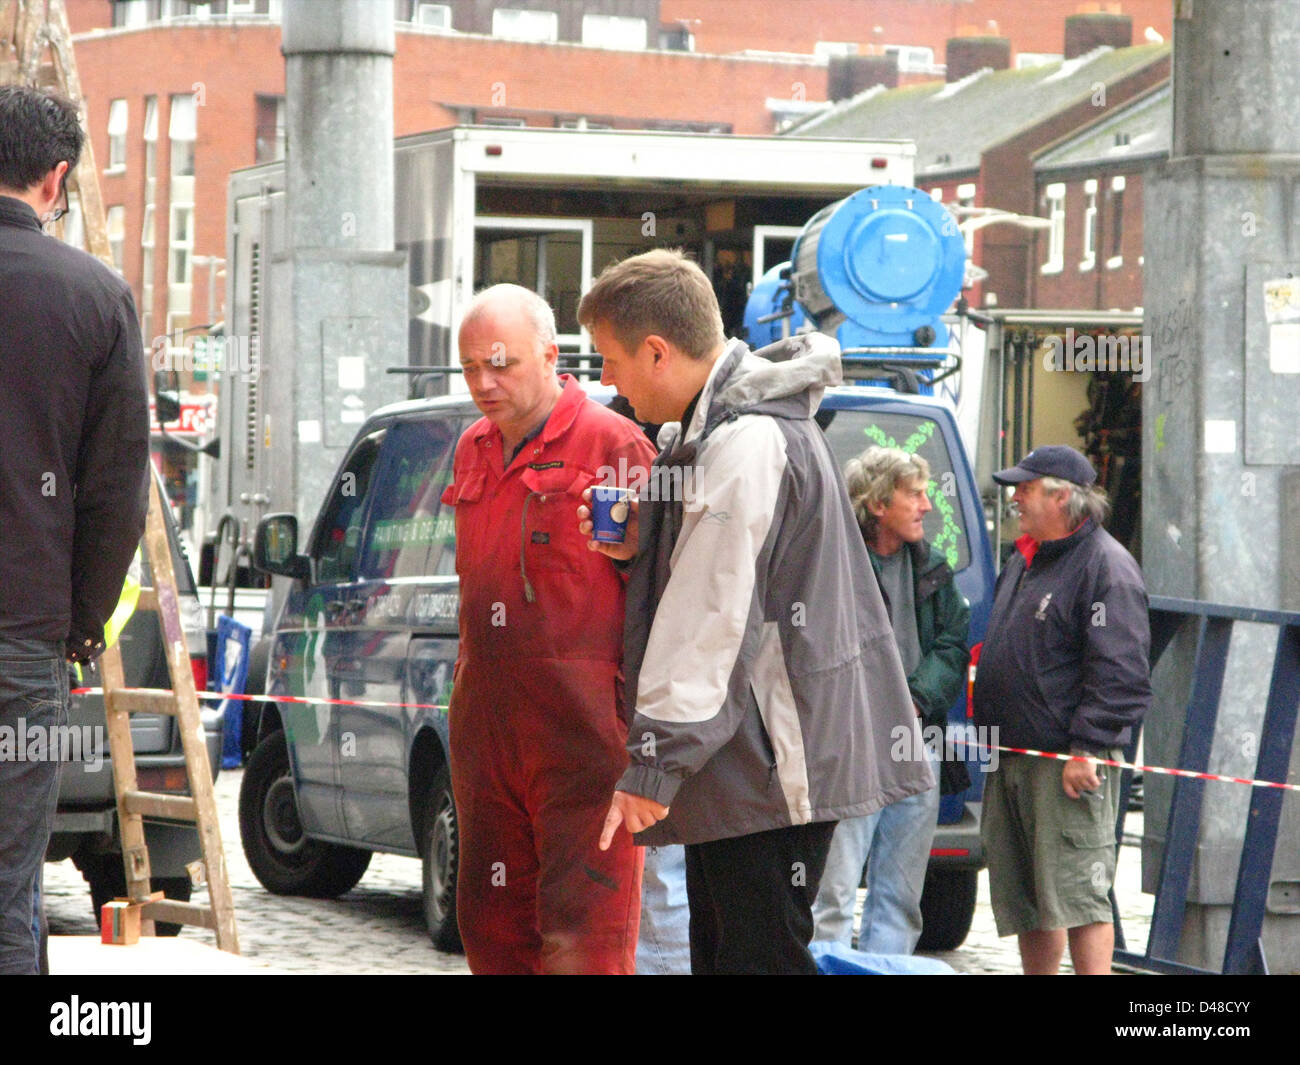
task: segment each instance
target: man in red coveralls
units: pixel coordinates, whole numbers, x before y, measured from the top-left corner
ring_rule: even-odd
[[[624,581],[606,556],[589,550],[573,519],[582,491],[605,477],[601,468],[649,470],[656,451],[636,424],[588,398],[574,377],[555,374],[558,352],[553,314],[541,297],[519,286],[497,285],[474,298],[459,329],[459,356],[468,390],[484,416],[463,433],[455,454],[454,481],[443,498],[456,506],[456,556],[460,585],[460,645],[450,712],[451,773],[461,836],[457,904],[460,932],[473,973],[633,973],[639,918],[640,852],[626,833],[605,853],[597,846],[611,791],[627,765],[621,667]]]

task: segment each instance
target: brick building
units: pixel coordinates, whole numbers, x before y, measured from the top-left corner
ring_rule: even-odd
[[[793,19],[769,0],[660,0],[661,22],[691,36],[697,51],[723,53],[745,50],[831,55],[897,55],[902,72],[942,76],[947,42],[952,38],[981,35],[1005,36],[1012,42],[1012,66],[1020,67],[1063,58],[1062,26],[1066,18],[1077,13],[1125,14],[1131,19],[1131,37],[1124,44],[1152,43],[1155,35],[1167,40],[1172,37],[1172,4],[1166,0],[984,0],[798,0],[783,7],[798,14]]]
[[[157,0],[70,0],[69,9],[95,156],[99,160],[111,240],[120,269],[135,289],[146,339],[220,318],[221,284],[210,307],[206,257],[225,255],[226,183],[231,170],[282,155],[284,72],[274,0],[251,0],[246,8],[235,0],[213,0],[204,16],[185,14],[191,5]],[[827,71],[825,60],[704,56],[685,52],[507,39],[399,23],[394,69],[395,132],[400,135],[465,123],[751,133],[772,132],[768,99],[825,99]],[[630,0],[607,0],[609,10],[632,11]]]
[[[1039,213],[1053,220],[1053,228],[1039,236],[1035,267],[1030,274],[1031,306],[1127,310],[1143,307],[1143,185],[1149,169],[1168,157],[1171,135],[1171,86],[1167,80],[1133,99],[1130,103],[1035,153],[1034,166]]]
[[[1019,70],[1009,69],[1005,62],[1009,51],[1003,38],[1000,51],[1004,69],[949,65],[948,80],[894,89],[872,88],[806,119],[791,131],[796,136],[912,137],[917,143],[916,183],[944,203],[1028,215],[1043,214],[1034,169],[1034,153],[1115,112],[1127,101],[1168,79],[1170,46],[1159,44],[1115,48],[1104,45],[1079,52],[1067,46],[1064,61]],[[1034,231],[1004,223],[978,230],[969,241],[974,261],[989,274],[971,295],[973,304],[1022,307],[1036,305],[1030,274],[1038,260]],[[998,39],[977,39],[982,48]]]

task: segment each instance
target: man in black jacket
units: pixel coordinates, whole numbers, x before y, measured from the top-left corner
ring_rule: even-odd
[[[973,692],[976,725],[991,726],[1000,745],[1078,756],[1067,762],[1028,754],[1004,754],[985,785],[981,829],[990,875],[991,902],[1000,935],[1017,934],[1026,974],[1055,974],[1068,941],[1076,973],[1109,973],[1113,950],[1113,928],[1108,894],[1114,877],[1119,771],[1088,760],[1091,755],[1117,760],[1150,703],[1148,602],[1140,570],[1129,553],[1100,526],[1107,508],[1088,460],[1070,447],[1050,445],[1034,449],[1016,466],[993,475],[998,484],[1014,485],[1021,536],[1000,576]]]
[[[92,257],[41,232],[66,209],[65,177],[80,155],[84,138],[75,105],[53,94],[21,86],[0,86],[0,772],[0,973],[32,973],[38,967],[32,904],[57,802],[59,727],[67,724],[68,684],[66,660],[89,661],[103,651],[103,633],[142,533],[147,506],[148,406],[141,338],[130,289],[118,275]]]

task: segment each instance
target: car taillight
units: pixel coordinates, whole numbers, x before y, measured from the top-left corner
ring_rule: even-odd
[[[184,767],[171,767],[167,768],[142,768],[137,770],[137,783],[140,791],[183,792],[188,790],[188,777]]]
[[[970,853],[969,849],[957,848],[932,848],[930,853],[932,857],[940,856],[943,857],[967,857]]]
[[[206,691],[207,679],[208,675],[206,658],[199,656],[191,656],[190,660],[191,664],[192,673],[197,692]]]

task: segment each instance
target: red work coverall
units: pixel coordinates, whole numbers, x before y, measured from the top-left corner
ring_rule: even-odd
[[[626,469],[649,468],[656,452],[636,424],[587,397],[575,379],[563,374],[563,392],[539,436],[527,442],[505,470],[502,433],[485,418],[474,423],[458,441],[453,482],[442,498],[456,507],[456,563],[460,580],[459,653],[449,714],[451,770],[460,834],[457,904],[460,932],[474,973],[633,973],[639,909],[641,853],[624,830],[605,853],[597,845],[614,787],[627,764],[621,664],[624,599],[623,580],[606,556],[588,549],[576,516],[582,490],[607,478],[601,467],[613,467],[617,484],[626,485]]]

